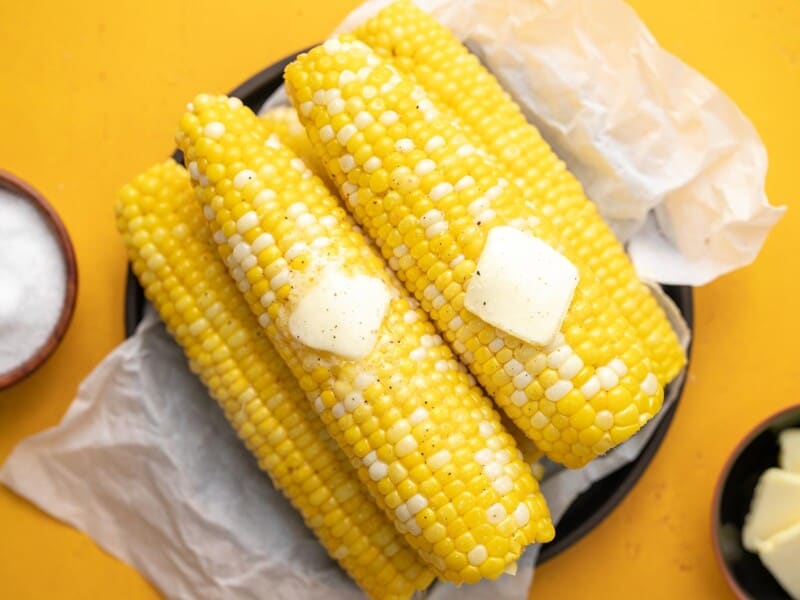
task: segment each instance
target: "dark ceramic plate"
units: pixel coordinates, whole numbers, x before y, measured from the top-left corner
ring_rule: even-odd
[[[540,555],[540,562],[550,559],[573,544],[600,523],[631,490],[655,455],[669,427],[677,407],[677,402],[672,405],[659,424],[655,432],[636,460],[594,484],[574,501],[559,523],[557,538],[544,546]],[[267,98],[282,84],[283,69],[297,55],[293,54],[277,62],[250,78],[229,94],[237,97],[254,110],[258,110]],[[125,298],[125,326],[127,335],[131,335],[142,317],[145,301],[142,288],[129,270]],[[691,330],[693,323],[693,301],[691,288],[684,286],[666,286],[665,291],[678,306]],[[683,381],[679,384],[678,400],[682,391]],[[174,157],[179,161],[180,157],[177,152]]]
[[[790,600],[788,595],[764,566],[758,556],[745,550],[742,544],[741,531],[758,481],[763,472],[769,468],[778,466],[778,434],[785,429],[800,426],[800,405],[796,405],[772,416],[757,426],[734,450],[719,478],[712,507],[712,539],[717,559],[729,584],[740,598],[750,600]]]

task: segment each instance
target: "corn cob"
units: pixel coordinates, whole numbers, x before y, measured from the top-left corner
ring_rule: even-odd
[[[597,212],[595,205],[586,198],[580,184],[552,151],[534,126],[528,123],[517,104],[510,98],[497,81],[449,30],[409,0],[398,0],[367,21],[353,33],[397,67],[399,71],[414,76],[435,101],[448,106],[470,133],[478,137],[490,152],[503,163],[523,191],[523,200],[530,202],[537,215],[546,215],[554,227],[560,230],[565,253],[573,262],[586,264],[592,270],[625,317],[635,328],[644,345],[660,383],[665,385],[674,378],[686,362],[685,354],[664,313],[649,290],[639,279],[624,249]]]
[[[456,582],[475,582],[481,577],[495,578],[516,561],[526,544],[552,539],[553,528],[539,488],[488,400],[468,378],[423,313],[413,303],[320,180],[278,140],[268,136],[266,126],[236,99],[199,95],[181,121],[177,139],[195,183],[196,194],[213,229],[216,243],[254,314],[296,377],[333,437],[357,467],[362,480],[408,541],[442,578]],[[334,276],[366,291],[366,283],[388,291],[382,318],[375,302],[358,308],[366,320],[379,315],[360,339],[367,344],[339,347],[333,331],[348,333],[362,324],[346,316],[342,322],[327,322],[312,333],[329,332],[322,341],[292,327],[311,299],[320,303],[312,308],[325,316],[339,295],[352,302],[360,302],[342,285],[331,294],[324,283]]]
[[[559,335],[545,347],[529,344],[487,323],[464,307],[465,291],[490,230],[497,225],[509,225],[531,233],[560,250],[560,235],[546,218],[533,219],[529,209],[519,202],[521,191],[504,177],[505,171],[432,103],[422,88],[377,57],[367,46],[346,36],[333,39],[303,55],[286,68],[287,91],[319,154],[358,223],[362,225],[468,367],[511,419],[553,460],[577,468],[631,436],[660,409],[663,393],[634,332],[585,265],[579,265],[580,279]]]
[[[121,191],[116,209],[119,229],[123,236],[136,274],[172,334],[185,351],[191,367],[217,399],[233,427],[278,488],[291,501],[331,555],[372,598],[407,598],[430,584],[434,576],[399,535],[360,483],[355,470],[327,433],[291,373],[264,336],[215,251],[185,170],[171,160],[149,169]]]

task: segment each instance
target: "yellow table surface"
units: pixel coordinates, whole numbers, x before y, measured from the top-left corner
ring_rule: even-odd
[[[322,39],[358,0],[258,1],[223,2],[207,0],[189,2],[123,1],[50,2],[0,2],[0,166],[25,178],[46,195],[61,214],[73,238],[79,263],[80,287],[76,314],[64,342],[44,367],[20,385],[0,393],[0,463],[20,439],[59,422],[83,377],[123,338],[122,315],[125,256],[114,227],[112,204],[116,189],[132,175],[169,153],[176,121],[187,101],[198,91],[223,92],[285,54]],[[633,0],[633,5],[663,45],[702,72],[729,94],[754,123],[769,150],[770,165],[766,188],[774,203],[796,205],[774,229],[756,264],[696,290],[695,344],[688,383],[676,417],[660,451],[638,485],[602,525],[568,551],[538,571],[531,595],[539,598],[634,597],[646,591],[650,598],[726,598],[730,595],[712,557],[709,532],[709,510],[715,478],[732,447],[758,420],[797,400],[800,390],[795,340],[800,339],[800,312],[795,308],[800,289],[795,265],[800,247],[797,181],[800,129],[800,4],[795,0]],[[130,567],[100,550],[88,537],[58,523],[0,485],[0,596],[7,598],[157,598],[157,591]]]

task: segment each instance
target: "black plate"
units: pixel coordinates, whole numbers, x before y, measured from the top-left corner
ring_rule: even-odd
[[[539,562],[549,560],[573,544],[599,524],[620,502],[631,490],[653,458],[665,435],[673,418],[678,402],[676,401],[664,416],[654,433],[636,460],[595,483],[575,500],[558,524],[558,534],[555,540],[545,545],[541,551]],[[292,54],[261,71],[233,90],[230,94],[239,98],[252,109],[257,111],[269,96],[281,85],[283,70],[298,54]],[[125,304],[125,328],[127,337],[132,335],[143,314],[145,300],[142,288],[129,269],[126,285]],[[665,286],[665,291],[678,306],[691,330],[693,326],[693,302],[691,286]],[[678,395],[679,401],[683,386],[681,380]],[[173,156],[180,161],[180,155],[176,152]]]
[[[782,411],[758,425],[733,452],[721,474],[714,497],[712,509],[712,535],[716,554],[728,582],[741,598],[754,599],[789,600],[789,596],[782,588],[762,563],[758,555],[745,550],[742,544],[741,532],[758,481],[766,469],[778,466],[779,451],[778,436],[783,429],[800,427],[800,404]]]

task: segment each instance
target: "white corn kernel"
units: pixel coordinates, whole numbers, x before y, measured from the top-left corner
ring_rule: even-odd
[[[429,154],[433,152],[439,148],[445,145],[445,140],[441,136],[437,135],[429,139],[424,148],[424,151]]]
[[[482,564],[486,561],[488,557],[488,553],[484,545],[478,544],[473,549],[468,552],[468,559],[470,564],[474,566],[478,566]]]
[[[620,358],[615,358],[608,363],[608,367],[612,369],[620,378],[627,374],[628,370],[627,366]]]
[[[573,378],[580,372],[584,365],[584,364],[580,357],[576,354],[572,354],[562,365],[558,370],[560,377],[567,380],[571,380]]]
[[[590,378],[580,389],[581,394],[588,400],[594,397],[601,389],[601,385],[599,380],[597,376],[593,374]]]
[[[658,381],[656,377],[653,373],[649,373],[642,382],[640,387],[643,392],[648,395],[653,395],[657,393],[658,389]]]
[[[527,506],[523,501],[517,507],[514,512],[514,519],[517,525],[521,527],[525,525],[529,522],[530,515],[529,510]]]
[[[492,486],[498,493],[503,495],[508,494],[513,490],[513,483],[509,476],[504,476],[495,480],[492,484]]]
[[[446,182],[440,182],[431,189],[429,196],[433,201],[437,201],[444,197],[452,191],[453,191],[453,187],[450,183]]]
[[[342,146],[346,145],[349,140],[358,132],[358,128],[354,125],[352,123],[348,123],[342,127],[339,131],[337,135],[337,140]]]
[[[476,452],[474,456],[475,460],[480,464],[485,466],[492,462],[494,458],[493,452],[487,448],[485,448]]]
[[[427,419],[429,415],[428,411],[425,408],[419,407],[409,416],[408,421],[413,427],[421,423]]]
[[[545,394],[546,398],[554,402],[555,402],[561,399],[574,388],[571,381],[564,380],[560,380],[545,390]]]
[[[437,470],[442,468],[446,465],[451,461],[451,456],[448,450],[441,450],[428,458],[427,463],[429,467],[433,470]]]
[[[521,407],[528,403],[528,399],[527,394],[521,390],[516,390],[510,395],[510,399],[513,404],[518,407]]]
[[[408,455],[412,452],[416,450],[418,446],[416,439],[412,435],[408,435],[401,439],[395,446],[395,452],[398,457],[402,458]]]
[[[249,169],[244,169],[237,174],[234,178],[233,183],[235,189],[240,190],[246,186],[249,182],[256,178],[256,173]]]
[[[496,503],[487,508],[487,521],[491,524],[496,525],[500,523],[505,519],[507,515],[506,511],[504,507],[501,503]]]
[[[322,142],[327,144],[329,142],[336,136],[335,132],[331,125],[328,124],[324,126],[319,130],[320,139]]]
[[[619,383],[618,374],[610,368],[606,366],[602,366],[598,368],[596,373],[599,381],[603,389],[608,390],[612,389]]]
[[[395,142],[395,149],[401,153],[405,153],[409,152],[414,149],[415,146],[413,141],[409,138],[401,138]]]
[[[614,423],[614,416],[610,411],[606,410],[602,410],[597,413],[595,420],[595,425],[599,428],[604,431],[609,431],[613,427]]]
[[[428,502],[426,498],[419,494],[415,494],[405,503],[408,507],[409,512],[413,515],[415,515],[428,506]]]
[[[372,480],[377,482],[385,478],[388,473],[388,467],[385,463],[380,460],[376,460],[368,469],[369,475]]]

